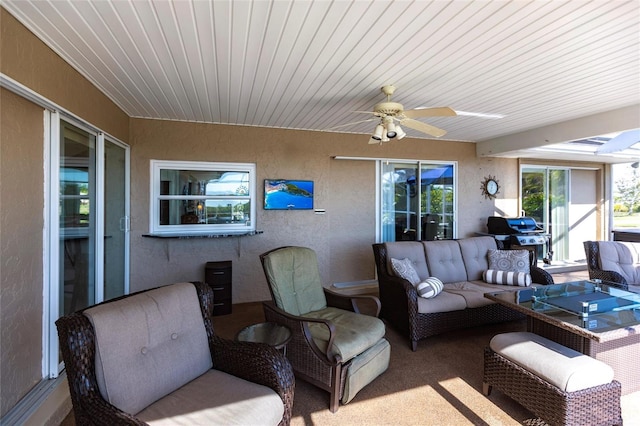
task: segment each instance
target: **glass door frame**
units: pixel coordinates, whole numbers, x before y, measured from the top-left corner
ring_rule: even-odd
[[[43,378],[57,378],[64,367],[59,355],[59,344],[55,322],[60,316],[60,299],[61,289],[64,283],[60,281],[60,258],[63,254],[60,249],[60,166],[60,138],[61,120],[95,136],[96,140],[96,171],[94,243],[92,249],[95,254],[94,264],[89,269],[93,271],[94,283],[104,283],[104,218],[105,152],[105,141],[115,144],[125,150],[125,174],[124,203],[125,207],[124,252],[125,263],[123,280],[124,294],[129,294],[130,240],[129,224],[130,210],[130,147],[112,136],[107,136],[101,131],[69,115],[52,110],[45,110],[45,128],[49,130],[45,135],[45,174],[48,178],[45,193],[45,226],[44,233],[45,253],[44,270],[45,284],[44,288],[45,302],[43,306]],[[104,300],[104,286],[95,284],[94,304]]]

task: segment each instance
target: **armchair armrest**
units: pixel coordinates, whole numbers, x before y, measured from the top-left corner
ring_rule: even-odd
[[[619,273],[615,271],[596,269],[589,269],[589,279],[599,279],[603,281],[606,281],[608,285],[612,285],[620,288],[624,290],[628,290],[628,283],[626,279]]]
[[[289,314],[275,305],[272,301],[263,302],[264,311],[266,320],[274,322],[285,326],[289,328],[292,334],[292,338],[288,345],[296,345],[301,352],[307,351],[309,355],[322,360],[330,366],[342,361],[340,357],[332,352],[333,342],[335,335],[335,326],[328,320],[303,317]],[[330,336],[327,345],[326,353],[318,348],[312,336],[308,326],[312,323],[321,324],[327,327]]]
[[[213,368],[244,379],[256,383],[269,387],[278,393],[286,405],[293,402],[295,380],[293,370],[287,358],[279,351],[269,345],[249,342],[239,342],[222,338],[215,336],[211,348]]]
[[[386,270],[387,254],[384,244],[380,243],[372,244],[378,277],[378,281],[380,300],[382,304],[383,317],[388,320],[390,316],[401,316],[405,317],[410,313],[417,314],[417,305],[418,295],[416,290],[410,282],[404,279],[391,274]],[[402,323],[406,322],[403,317]]]
[[[358,305],[358,302],[372,302],[375,306],[375,317],[379,316],[381,305],[379,298],[371,295],[362,295],[354,296],[344,295],[326,288],[324,288],[324,291],[328,306],[334,307],[358,313],[362,313]]]
[[[554,284],[554,281],[552,275],[546,271],[536,266],[531,266],[530,271],[531,276],[534,283],[542,284],[547,285]]]

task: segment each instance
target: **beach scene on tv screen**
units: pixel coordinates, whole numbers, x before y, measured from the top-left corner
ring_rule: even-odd
[[[313,181],[287,180],[279,179],[277,180],[265,180],[265,186],[264,209],[313,209]]]

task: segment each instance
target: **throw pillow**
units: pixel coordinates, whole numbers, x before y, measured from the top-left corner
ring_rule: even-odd
[[[497,270],[489,269],[483,272],[483,280],[488,283],[516,286],[531,286],[532,280],[530,273]]]
[[[528,250],[502,250],[488,249],[488,269],[506,271],[530,273],[529,252]]]
[[[396,275],[407,280],[414,286],[420,282],[420,279],[411,261],[407,258],[400,260],[399,259],[391,258],[392,267]]]
[[[437,296],[443,289],[443,284],[441,280],[435,277],[430,277],[414,286],[415,287],[419,296],[425,298],[433,298]]]

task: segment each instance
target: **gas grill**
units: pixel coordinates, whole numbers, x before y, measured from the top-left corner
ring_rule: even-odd
[[[502,241],[505,248],[521,248],[535,250],[538,259],[542,258],[546,253],[545,261],[551,259],[551,251],[543,249],[549,241],[550,235],[545,233],[543,229],[539,227],[534,219],[530,217],[524,217],[510,218],[504,217],[490,216],[487,223],[488,233],[498,240]]]

